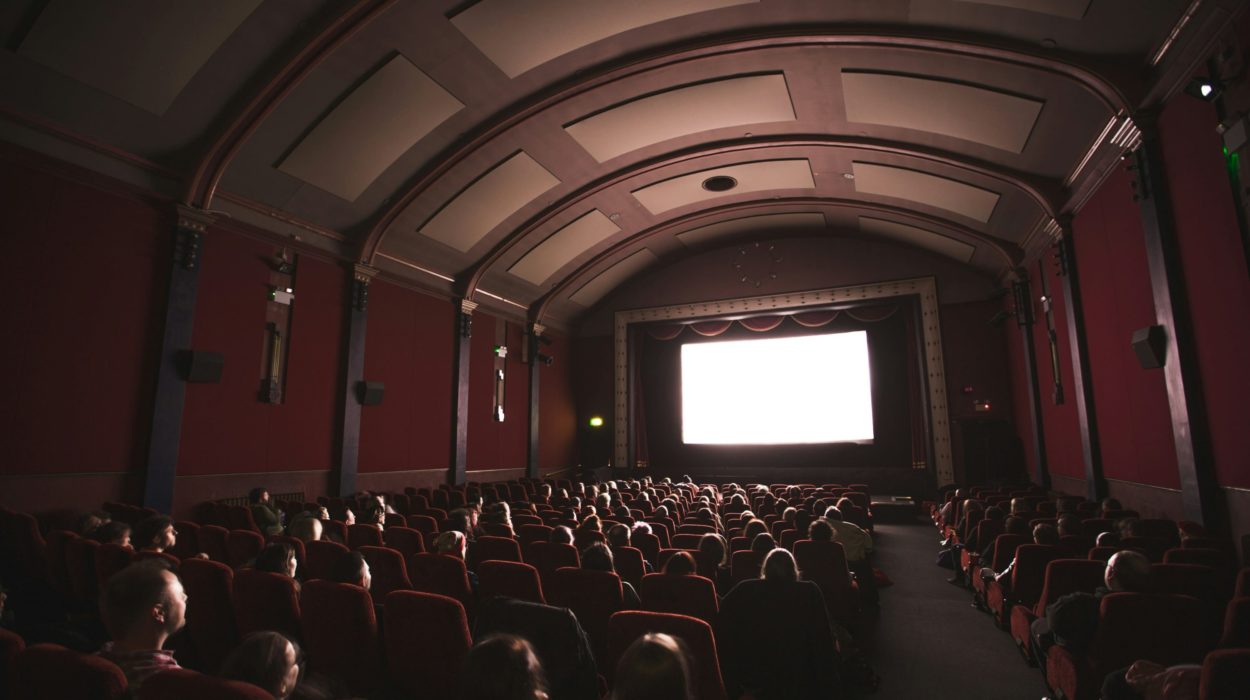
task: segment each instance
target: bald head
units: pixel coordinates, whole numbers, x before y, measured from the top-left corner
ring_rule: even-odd
[[[1110,590],[1118,592],[1142,592],[1146,590],[1149,582],[1151,566],[1148,558],[1139,552],[1131,550],[1122,550],[1111,556],[1105,571],[1105,584]]]

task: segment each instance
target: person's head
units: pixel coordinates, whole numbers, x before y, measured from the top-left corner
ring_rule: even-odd
[[[787,581],[792,582],[798,580],[798,569],[792,554],[783,548],[774,548],[765,556],[761,571],[761,578],[770,581]]]
[[[793,507],[786,507],[782,513],[781,518],[784,521],[788,523],[793,523],[797,512],[797,509]]]
[[[1117,592],[1145,592],[1149,585],[1151,569],[1151,565],[1148,558],[1139,552],[1132,550],[1122,550],[1112,555],[1107,564],[1104,576],[1104,581],[1108,589]]]
[[[681,639],[662,633],[649,633],[634,641],[621,656],[616,669],[616,683],[611,695],[610,700],[694,700],[693,686],[689,653]]]
[[[538,495],[545,498],[550,498],[552,495],[552,486],[546,483],[539,485],[538,490]]]
[[[464,559],[467,547],[467,542],[463,533],[455,530],[449,530],[439,534],[434,541],[434,548],[437,553],[454,556]]]
[[[586,570],[614,572],[614,559],[611,551],[603,542],[594,542],[580,553],[581,568]]]
[[[757,535],[751,540],[751,551],[755,552],[761,556],[765,555],[776,547],[776,543],[771,534],[765,532]]]
[[[728,565],[728,560],[729,550],[727,544],[721,535],[714,533],[705,533],[699,540],[698,551],[712,561],[716,562],[718,567],[722,567]]]
[[[465,657],[459,679],[460,693],[458,697],[464,700],[544,700],[548,697],[545,675],[540,662],[529,642],[518,636],[506,634],[492,634],[485,637],[471,648]]]
[[[324,527],[322,523],[318,518],[310,517],[301,517],[294,520],[288,528],[290,535],[299,539],[304,542],[319,541],[322,536]]]
[[[986,509],[983,517],[986,520],[1003,520],[1005,516],[1004,510],[997,506],[991,506]]]
[[[1028,501],[1020,497],[1011,499],[1010,504],[1010,510],[1013,515],[1025,513],[1031,510]]]
[[[604,492],[597,495],[595,499],[594,504],[597,508],[605,511],[605,512],[609,510],[611,506],[611,497],[609,493]]]
[[[695,560],[688,551],[680,551],[673,554],[668,560],[663,568],[663,573],[673,575],[691,575],[697,572],[697,566]]]
[[[642,521],[637,521],[632,528],[634,534],[645,534],[649,535],[652,534],[652,529],[649,523]]]
[[[1106,531],[1098,534],[1095,540],[1095,546],[1114,546],[1118,544],[1120,538],[1118,532]]]
[[[808,539],[816,541],[831,541],[833,538],[833,529],[829,522],[823,519],[819,519],[812,522],[808,531]]]
[[[139,523],[132,533],[132,543],[137,549],[153,551],[167,551],[175,547],[177,534],[172,517],[157,515],[145,519]]]
[[[1082,525],[1079,517],[1074,514],[1069,513],[1059,516],[1057,524],[1058,533],[1060,537],[1067,536],[1079,536],[1082,531]]]
[[[380,527],[384,526],[386,513],[384,509],[371,500],[369,506],[364,510],[361,522],[367,524],[376,525]]]
[[[984,506],[981,501],[974,499],[965,499],[963,507],[965,514],[976,512],[983,512]]]
[[[372,581],[370,568],[363,555],[359,552],[354,551],[341,554],[335,561],[331,571],[331,579],[336,582],[356,585],[368,590],[371,586]]]
[[[179,579],[169,568],[169,564],[162,559],[152,559],[134,563],[109,578],[100,597],[101,616],[108,631],[115,641],[128,641],[139,644],[152,640],[159,644],[184,625],[187,596]]]
[[[758,535],[768,531],[768,527],[764,520],[757,519],[749,520],[744,527],[744,535],[748,540],[752,540]]]
[[[1067,514],[1074,514],[1076,511],[1076,500],[1068,497],[1061,497],[1055,500],[1055,506],[1056,514],[1060,516]]]
[[[1122,510],[1122,506],[1118,499],[1111,497],[1107,497],[1102,500],[1101,505],[1101,512],[1104,514],[1114,511]]]
[[[248,498],[250,503],[255,504],[267,504],[270,500],[270,495],[267,489],[263,487],[255,487],[249,491]]]
[[[574,540],[574,535],[571,529],[567,526],[556,526],[552,531],[549,538],[551,543],[564,544],[573,544]]]
[[[622,524],[617,524],[610,527],[606,535],[606,539],[611,546],[630,546],[630,528]]]
[[[1035,544],[1044,545],[1059,545],[1059,535],[1054,525],[1046,523],[1041,523],[1033,528],[1033,540]]]
[[[601,532],[602,525],[599,516],[591,514],[585,518],[580,525],[580,529],[597,532]]]
[[[304,665],[298,645],[281,633],[274,631],[261,631],[250,634],[244,638],[224,662],[219,675],[225,679],[245,682],[256,686],[268,692],[277,700],[287,698],[298,686]]]
[[[1115,524],[1121,538],[1135,537],[1139,537],[1144,535],[1142,524],[1140,519],[1133,517],[1127,517],[1121,519]]]
[[[1014,516],[1008,516],[1004,524],[1004,534],[1026,535],[1030,534],[1028,528],[1028,523],[1022,518]]]
[[[83,536],[92,537],[97,529],[103,525],[111,521],[111,517],[107,512],[99,511],[85,513],[78,519],[76,532]]]
[[[349,526],[351,525],[356,524],[356,517],[354,512],[351,508],[345,507],[343,513],[343,520],[344,524]]]
[[[275,542],[266,546],[256,558],[254,567],[258,570],[282,574],[293,578],[296,574],[297,566],[296,552],[293,546],[287,543]]]
[[[126,547],[131,547],[132,528],[126,523],[119,521],[110,521],[97,528],[92,535],[92,539],[105,544],[115,544]]]
[[[855,507],[854,501],[847,497],[840,497],[834,505],[845,515],[849,508]]]
[[[468,535],[472,528],[470,510],[463,508],[458,508],[448,512],[448,528],[462,533]]]
[[[837,506],[830,506],[824,510],[824,518],[828,521],[839,522],[845,520],[841,511]]]

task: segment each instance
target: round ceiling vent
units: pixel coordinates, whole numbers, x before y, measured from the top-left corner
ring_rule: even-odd
[[[731,190],[737,186],[738,182],[735,178],[724,175],[717,175],[708,178],[702,182],[703,189],[713,192],[725,192]]]

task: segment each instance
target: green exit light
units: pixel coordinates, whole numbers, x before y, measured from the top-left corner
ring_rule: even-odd
[[[594,416],[589,419],[589,423],[590,427],[597,428],[604,426],[604,421],[602,417],[598,416]]]

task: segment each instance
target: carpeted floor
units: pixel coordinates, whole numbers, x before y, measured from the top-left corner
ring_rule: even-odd
[[[885,699],[968,700],[1037,700],[1047,694],[1040,670],[1027,666],[1015,647],[1009,633],[998,629],[989,615],[972,609],[970,592],[945,582],[953,573],[934,564],[939,547],[935,528],[919,521],[915,525],[879,524],[873,537],[877,552],[874,564],[894,580],[894,585],[881,591],[881,609],[875,620],[868,618],[859,638],[873,666],[883,680],[877,693],[861,697]]]

